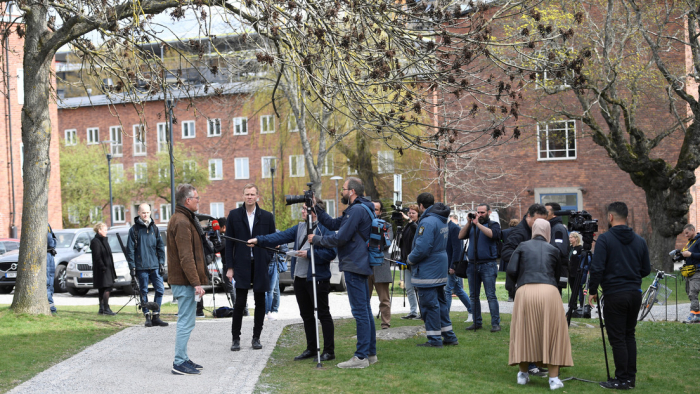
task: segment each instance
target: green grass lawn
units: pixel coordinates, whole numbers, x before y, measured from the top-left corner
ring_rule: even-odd
[[[61,306],[57,316],[41,316],[19,315],[9,310],[9,306],[0,306],[0,343],[2,347],[2,357],[0,357],[0,392],[6,392],[39,373],[92,345],[127,327],[143,323],[143,314],[136,312],[133,303],[115,317],[97,315],[97,306]],[[168,321],[174,321],[177,310],[177,305],[163,304],[161,313],[166,316]],[[116,305],[112,305],[113,310],[117,310]]]
[[[471,393],[542,392],[549,391],[548,379],[534,377],[527,386],[517,386],[516,381],[517,367],[508,366],[510,315],[502,315],[502,332],[493,334],[486,330],[468,332],[464,330],[466,314],[453,312],[452,319],[460,346],[439,349],[415,347],[419,343],[425,342],[425,337],[391,341],[377,341],[379,363],[362,370],[340,370],[335,365],[350,358],[355,350],[355,325],[352,319],[336,321],[336,360],[324,363],[323,369],[317,369],[311,360],[293,362],[293,357],[301,353],[305,346],[303,328],[299,325],[287,327],[281,336],[256,388],[256,392],[302,393],[317,392],[350,393],[366,392],[399,393]],[[688,375],[700,360],[698,327],[675,323],[656,323],[642,322],[637,327],[638,349],[638,364],[637,391],[648,392],[679,393],[697,392],[696,382]],[[597,320],[588,320],[595,328],[574,327],[570,328],[574,367],[562,369],[561,378],[573,376],[597,381],[607,379],[600,332]],[[596,384],[570,380],[561,392],[600,393],[604,390]],[[394,316],[392,327],[421,324],[420,322],[402,320]],[[614,370],[611,351],[608,346],[608,355],[612,374]],[[484,318],[487,322],[491,318],[485,314]]]

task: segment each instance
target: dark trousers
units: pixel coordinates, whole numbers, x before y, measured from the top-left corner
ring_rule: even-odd
[[[295,277],[294,282],[294,289],[302,320],[303,320],[308,350],[313,352],[316,348],[316,334],[317,326],[314,315],[313,284],[305,278]],[[317,281],[316,289],[317,291],[318,315],[323,335],[323,353],[327,353],[334,354],[334,325],[330,311],[328,298],[330,290],[330,280]]]
[[[243,313],[246,306],[248,289],[235,288],[236,297],[233,314],[232,323],[232,336],[233,340],[239,340],[240,338]],[[254,316],[253,338],[259,338],[263,328],[265,313],[265,292],[254,292],[255,309]]]
[[[615,374],[616,378],[622,380],[635,379],[637,370],[636,364],[637,354],[635,331],[638,313],[641,305],[642,294],[638,291],[630,291],[605,295],[605,303],[603,311],[605,322],[609,342],[612,348],[615,366]]]

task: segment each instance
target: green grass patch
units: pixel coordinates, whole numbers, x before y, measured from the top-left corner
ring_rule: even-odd
[[[541,393],[549,390],[548,379],[534,377],[527,386],[516,385],[517,367],[508,366],[510,315],[502,315],[502,332],[493,334],[486,329],[475,332],[464,331],[466,313],[452,313],[453,326],[460,342],[459,346],[439,349],[415,347],[419,343],[425,342],[425,337],[391,341],[377,341],[379,363],[362,370],[341,370],[335,365],[350,358],[355,350],[355,325],[352,319],[336,321],[336,360],[324,363],[322,369],[317,369],[312,361],[292,361],[306,347],[302,325],[287,326],[284,331],[256,387],[256,392],[297,393],[320,392],[347,393],[367,392],[398,393],[458,392],[473,393]],[[695,326],[667,322],[659,323],[641,322],[637,327],[638,350],[638,362],[637,391],[689,393],[698,391],[695,383],[687,374],[700,360],[700,340]],[[585,320],[595,328],[574,327],[570,328],[574,367],[562,369],[561,378],[573,376],[598,381],[607,380],[600,331],[597,320]],[[577,381],[567,381],[563,392],[600,393],[602,389],[596,384]],[[422,322],[401,320],[395,314],[391,326],[418,325]],[[614,370],[611,350],[608,346],[608,355],[612,374]],[[484,321],[488,322],[491,316],[484,314]]]

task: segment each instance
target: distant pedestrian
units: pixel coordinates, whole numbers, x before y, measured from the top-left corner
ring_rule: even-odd
[[[51,314],[57,314],[57,309],[54,303],[53,297],[54,293],[55,273],[55,261],[54,257],[57,253],[55,249],[57,243],[55,234],[54,234],[50,225],[48,225],[47,242],[47,264],[46,268],[47,276],[47,280],[46,284],[47,288],[47,296],[50,308]]]
[[[114,265],[112,251],[107,238],[107,233],[108,229],[106,223],[98,222],[93,229],[96,234],[92,240],[90,246],[92,259],[93,287],[98,289],[99,299],[99,307],[98,314],[111,315],[115,315],[109,305],[109,298],[112,287],[117,277]]]

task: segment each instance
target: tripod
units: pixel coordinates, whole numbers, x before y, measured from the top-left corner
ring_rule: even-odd
[[[316,368],[322,368],[321,359],[320,348],[319,329],[318,306],[316,283],[317,283],[316,278],[315,264],[314,249],[313,243],[309,242],[310,250],[310,256],[312,279],[312,288],[314,304],[314,317],[316,340],[317,363]],[[307,203],[305,207],[307,211],[306,223],[307,229],[307,236],[313,234],[314,230],[312,226],[312,214],[311,216],[312,208]]]

